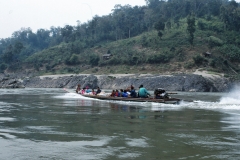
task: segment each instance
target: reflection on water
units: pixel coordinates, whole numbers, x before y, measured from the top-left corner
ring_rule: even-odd
[[[18,90],[2,90],[0,97],[0,159],[82,159],[86,160],[105,159],[214,159],[237,159],[240,154],[240,123],[239,119],[240,111],[240,105],[236,103],[223,103],[222,93],[195,93],[191,95],[188,93],[179,93],[178,97],[194,98],[194,102],[185,101],[178,105],[150,103],[115,102],[111,101],[94,100],[71,93],[66,93],[62,90],[58,89],[20,89]],[[205,101],[203,95],[207,97]]]

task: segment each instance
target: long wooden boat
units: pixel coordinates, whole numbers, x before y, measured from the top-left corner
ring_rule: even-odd
[[[139,102],[151,102],[158,103],[175,104],[179,104],[181,100],[182,99],[176,98],[170,98],[162,99],[146,98],[139,98],[123,97],[112,97],[104,95],[96,95],[84,94],[82,95],[81,93],[81,96],[91,98],[103,100],[107,100],[120,101]],[[66,92],[78,94],[79,93],[72,92],[65,88],[64,89]]]
[[[102,100],[106,100],[121,101],[139,102],[150,102],[159,103],[174,104],[180,104],[178,103],[182,100],[181,99],[175,98],[162,99],[146,98],[134,98],[126,97],[128,98],[124,97],[111,97],[107,96],[95,95],[81,95],[85,97],[98,99]]]

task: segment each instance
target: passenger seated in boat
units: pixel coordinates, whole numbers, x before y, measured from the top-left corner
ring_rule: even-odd
[[[132,85],[128,87],[127,86],[127,90],[126,88],[127,92],[131,92],[133,86],[134,89],[134,86]]]
[[[151,96],[149,92],[142,86],[144,85],[140,85],[139,87],[138,96],[141,98],[149,98],[147,97]]]
[[[124,92],[122,88],[121,90],[120,88],[119,97],[124,97],[122,96]]]
[[[116,97],[120,97],[120,92],[117,90],[116,89],[115,96]]]
[[[100,94],[101,92],[100,88],[98,86],[97,88],[96,95]]]
[[[85,93],[90,93],[92,91],[87,85],[86,88]]]
[[[133,86],[131,84],[130,97],[135,98],[137,97],[137,94]]]
[[[128,97],[127,89],[126,91],[125,89],[122,95],[122,97]]]
[[[85,94],[86,87],[85,89],[85,87],[81,90],[81,94]]]
[[[91,94],[94,95],[97,93],[93,90],[95,89],[92,89]]]
[[[108,96],[113,97],[117,96],[116,95],[116,91],[114,90],[112,90],[112,93]]]
[[[76,89],[76,93],[79,93],[80,94],[81,89],[81,85],[79,84],[78,84]]]

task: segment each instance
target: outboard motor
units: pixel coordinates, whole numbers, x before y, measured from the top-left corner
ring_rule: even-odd
[[[158,89],[155,89],[154,94],[155,98],[158,99],[162,99],[169,98],[168,94],[166,93],[164,89],[160,88],[156,88]]]

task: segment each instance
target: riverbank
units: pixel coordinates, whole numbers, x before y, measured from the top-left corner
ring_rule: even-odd
[[[222,75],[210,74],[205,71],[201,71],[197,70],[197,71],[191,74],[174,74],[170,75],[142,74],[113,74],[103,75],[81,74],[75,74],[53,75],[35,76],[31,75],[9,74],[8,76],[4,75],[1,75],[0,86],[2,88],[20,88],[24,87],[31,88],[75,88],[80,83],[82,87],[87,86],[91,88],[96,88],[98,87],[106,89],[116,89],[125,88],[133,84],[137,89],[142,83],[148,90],[153,90],[156,88],[163,88],[170,91],[177,91],[212,92],[225,92],[230,90],[234,86],[236,82],[232,82],[228,79],[223,77]]]

